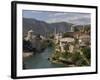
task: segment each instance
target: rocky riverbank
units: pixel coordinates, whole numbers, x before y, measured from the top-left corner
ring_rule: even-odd
[[[33,56],[34,53],[32,52],[23,52],[23,58],[27,58]]]

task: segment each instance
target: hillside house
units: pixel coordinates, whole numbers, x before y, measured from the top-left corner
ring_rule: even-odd
[[[79,45],[82,46],[90,46],[90,41],[91,43],[90,39],[90,35],[84,34],[80,36],[79,37]]]
[[[67,50],[72,53],[74,51],[74,47],[73,43],[75,42],[74,38],[66,37],[68,38],[64,38],[60,39],[60,44],[61,52],[65,52]]]

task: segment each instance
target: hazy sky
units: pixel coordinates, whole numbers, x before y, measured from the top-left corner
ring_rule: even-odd
[[[68,12],[59,12],[45,11],[37,11],[27,10],[23,10],[23,17],[26,18],[33,18],[38,20],[45,21],[49,23],[60,22],[69,22],[75,24],[90,24],[91,20],[91,14],[89,13],[82,13]]]

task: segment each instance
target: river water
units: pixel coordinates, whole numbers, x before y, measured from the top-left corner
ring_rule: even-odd
[[[62,67],[66,67],[62,64],[55,64],[51,63],[48,59],[52,54],[54,50],[53,49],[52,47],[49,47],[45,49],[44,52],[40,53],[37,53],[33,56],[24,60],[25,68],[28,69],[35,69],[38,68],[36,69],[43,68],[53,68]]]

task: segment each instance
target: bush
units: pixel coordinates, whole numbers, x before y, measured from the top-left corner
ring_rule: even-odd
[[[76,62],[77,61],[81,59],[81,56],[79,52],[74,52],[76,53],[72,54],[72,61]]]
[[[84,48],[81,49],[81,50],[84,54],[87,59],[90,59],[91,57],[91,49],[86,47]]]

